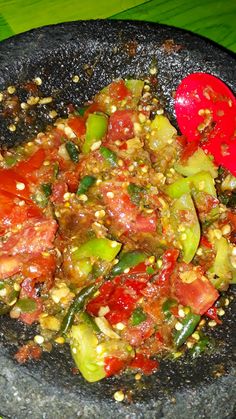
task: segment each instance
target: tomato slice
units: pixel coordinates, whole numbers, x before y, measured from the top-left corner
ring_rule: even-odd
[[[0,246],[0,249],[2,252],[14,255],[18,254],[27,253],[31,254],[36,253],[40,253],[49,249],[53,248],[53,242],[57,228],[57,224],[55,220],[37,220],[37,218],[34,222],[30,221],[22,227],[20,231],[14,234],[12,234],[6,242]]]
[[[28,201],[22,206],[16,203],[17,197],[9,193],[0,190],[0,203],[1,201],[0,210],[0,228],[3,234],[7,228],[12,228],[17,225],[22,224],[26,221],[31,218],[37,218],[42,216],[42,210],[32,203]]]
[[[0,279],[4,279],[9,277],[19,272],[20,272],[22,265],[20,257],[16,256],[7,256],[3,255],[1,256],[0,257]]]
[[[118,140],[123,141],[130,139],[134,137],[134,123],[138,121],[138,117],[136,112],[132,110],[117,110],[117,111],[113,113],[110,117],[107,136],[109,141],[114,141]]]
[[[32,177],[32,172],[33,172],[41,167],[45,159],[46,155],[45,150],[41,148],[40,147],[29,159],[21,161],[13,167],[13,170],[28,179],[28,178],[31,179]]]
[[[175,110],[178,124],[182,133],[186,136],[189,141],[197,141],[206,151],[211,153],[215,158],[216,163],[222,165],[236,175],[236,168],[235,159],[231,158],[236,154],[236,98],[227,86],[221,80],[216,77],[206,73],[193,73],[183,79],[177,89],[175,99]]]
[[[172,281],[174,298],[175,296],[182,305],[191,307],[193,311],[197,314],[203,315],[215,302],[219,296],[218,292],[211,283],[202,273],[201,268],[194,268],[193,266],[184,264],[179,264],[178,269],[176,273],[172,275]]]
[[[28,200],[30,199],[30,191],[29,189],[27,180],[21,174],[17,173],[12,169],[1,169],[0,172],[0,191],[3,191],[8,192],[21,198]]]
[[[86,131],[85,118],[81,116],[76,116],[69,118],[68,122],[67,122],[69,127],[70,127],[79,138],[83,135],[84,135]]]

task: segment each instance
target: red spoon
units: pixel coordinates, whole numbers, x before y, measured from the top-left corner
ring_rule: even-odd
[[[236,176],[236,98],[229,88],[218,78],[206,73],[193,73],[183,79],[177,89],[175,99],[175,110],[178,124],[182,134],[186,136],[188,141],[197,141],[202,148],[213,155],[217,164],[223,166]]]

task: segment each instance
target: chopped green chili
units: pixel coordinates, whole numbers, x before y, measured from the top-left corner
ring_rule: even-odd
[[[50,183],[43,183],[41,186],[41,188],[44,194],[47,198],[51,195],[52,191],[52,187]]]
[[[115,258],[117,254],[120,250],[122,245],[115,241],[110,240],[106,238],[94,238],[81,245],[78,249],[73,252],[72,256],[72,260],[75,262],[82,259],[91,257],[95,257],[110,262]]]
[[[17,301],[16,306],[24,313],[30,313],[34,312],[37,308],[37,304],[36,301],[30,298],[21,298]]]
[[[170,319],[172,315],[171,310],[171,308],[177,305],[177,301],[173,299],[168,299],[163,303],[162,308],[162,310],[165,316],[168,320]]]
[[[68,140],[65,144],[65,146],[71,160],[75,163],[77,163],[79,160],[79,152],[77,147],[73,142],[69,141]]]
[[[141,323],[146,320],[147,316],[146,315],[141,307],[137,307],[133,312],[131,318],[132,325],[135,326],[139,325]]]
[[[127,190],[130,196],[131,200],[135,205],[139,205],[141,199],[141,195],[145,190],[146,189],[142,187],[133,183],[130,183],[127,188]]]
[[[78,295],[75,298],[73,302],[69,308],[67,313],[64,318],[61,325],[60,334],[61,334],[65,335],[71,327],[74,319],[75,314],[81,311],[84,307],[88,299],[91,298],[98,288],[98,284],[92,284],[82,289]]]
[[[111,276],[115,277],[113,276],[119,275],[125,271],[126,269],[134,267],[145,260],[147,258],[146,254],[143,253],[139,251],[131,251],[133,252],[128,252],[123,254],[120,259],[118,263],[114,265],[111,271]]]
[[[99,150],[103,158],[113,167],[117,166],[117,162],[118,158],[115,152],[114,152],[108,148],[103,146],[101,146]]]
[[[77,190],[77,195],[85,194],[92,185],[96,182],[96,178],[92,176],[86,175],[81,180]]]
[[[181,346],[182,346],[189,336],[193,333],[201,318],[201,316],[190,312],[185,317],[182,321],[182,329],[177,331],[174,337],[174,342],[177,348]]]

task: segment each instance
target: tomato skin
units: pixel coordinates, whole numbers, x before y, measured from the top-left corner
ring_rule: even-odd
[[[19,272],[20,272],[22,266],[21,259],[17,256],[7,256],[3,255],[1,256],[0,257],[0,279],[4,279],[9,277]]]
[[[125,141],[134,137],[134,122],[138,122],[138,117],[136,112],[131,110],[118,110],[115,112],[110,116],[107,136],[110,141],[117,141],[115,140]]]
[[[45,151],[43,148],[39,148],[29,159],[21,161],[13,167],[13,170],[20,174],[30,181],[36,181],[37,178],[33,172],[40,168],[42,165],[45,159],[46,155]]]
[[[149,375],[153,373],[157,370],[159,364],[158,363],[156,360],[149,359],[148,357],[140,353],[138,353],[130,364],[130,368],[138,369],[142,371],[145,375]]]
[[[219,296],[218,292],[211,283],[202,273],[201,269],[196,269],[192,266],[183,263],[178,265],[182,270],[174,273],[172,277],[173,291],[174,295],[182,305],[191,307],[194,313],[202,315],[215,303]],[[185,282],[181,279],[180,275],[184,273],[188,273],[188,271],[193,272],[193,275],[197,278],[190,282]]]
[[[0,191],[2,191],[7,192],[24,199],[29,200],[30,200],[30,191],[29,189],[27,180],[22,175],[17,173],[12,169],[0,169]],[[23,188],[24,189],[17,189],[17,184],[22,184]]]
[[[27,222],[18,233],[12,234],[6,242],[0,246],[0,251],[9,255],[15,255],[25,253],[33,254],[35,253],[37,254],[52,248],[55,235],[57,228],[57,224],[55,220],[50,220],[44,219],[40,220],[36,220]]]
[[[104,362],[104,368],[106,373],[106,377],[109,377],[113,375],[117,374],[126,366],[126,362],[125,361],[113,356],[108,356],[110,357],[105,357]]]
[[[109,87],[109,94],[111,97],[120,101],[124,100],[126,98],[131,96],[131,92],[130,91],[126,86],[124,80],[119,80],[111,83]]]
[[[147,216],[142,215],[144,214],[138,214],[136,218],[136,230],[137,232],[154,233],[156,230],[157,221],[157,217],[156,213],[152,213],[154,214]]]
[[[49,253],[46,257],[39,253],[39,255],[31,257],[28,261],[24,263],[22,270],[22,274],[26,277],[33,279],[42,277],[46,277],[54,272],[56,267],[56,259],[54,255],[50,254]]]
[[[64,200],[64,194],[68,191],[68,187],[66,183],[66,182],[58,180],[53,185],[52,190],[51,201],[55,204],[59,204],[63,202]]]
[[[132,203],[129,195],[123,191],[122,187],[120,186],[119,182],[109,182],[101,188],[101,194],[102,192],[104,202],[107,208],[113,224],[120,229],[123,233],[128,232],[136,233],[139,232],[147,232],[154,233],[156,230],[157,218],[156,213],[149,214],[144,216],[136,205]],[[111,197],[106,193],[112,191],[115,197]]]
[[[83,135],[85,134],[86,130],[85,120],[84,117],[80,116],[74,116],[70,118],[69,117],[68,123],[67,121],[69,127],[70,127],[79,138]]]

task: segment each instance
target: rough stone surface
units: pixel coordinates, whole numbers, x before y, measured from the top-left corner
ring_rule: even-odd
[[[137,22],[92,21],[72,23],[53,26],[28,32],[0,43],[0,92],[10,85],[15,85],[22,102],[26,99],[25,83],[39,76],[44,81],[38,92],[43,96],[52,96],[53,101],[50,105],[36,106],[30,115],[31,123],[26,124],[21,117],[16,131],[11,134],[7,128],[11,122],[11,117],[2,118],[0,105],[0,146],[9,146],[32,136],[46,126],[49,121],[48,114],[50,109],[56,109],[59,115],[66,115],[66,105],[70,103],[80,105],[97,91],[116,77],[144,77],[148,75],[151,64],[156,63],[158,70],[158,93],[174,122],[173,101],[173,91],[184,76],[194,71],[205,71],[220,77],[235,92],[236,59],[232,54],[216,45],[190,33],[164,26]],[[0,414],[5,418],[21,419],[30,417],[35,418],[118,418],[137,419],[141,418],[186,419],[233,419],[235,415],[236,380],[235,375],[235,326],[232,307],[224,318],[224,324],[210,333],[216,342],[214,350],[193,361],[188,357],[174,361],[168,359],[161,362],[159,371],[153,376],[144,378],[139,382],[135,382],[134,377],[125,375],[93,384],[88,384],[78,375],[73,375],[71,371],[73,364],[67,347],[57,348],[50,354],[45,353],[41,361],[21,366],[16,363],[13,356],[18,346],[35,333],[6,317],[0,317]],[[114,392],[121,389],[131,398],[133,402],[116,403],[113,398]],[[174,50],[169,51],[165,40],[173,39]],[[79,75],[81,81],[76,84],[72,81],[73,75]]]

